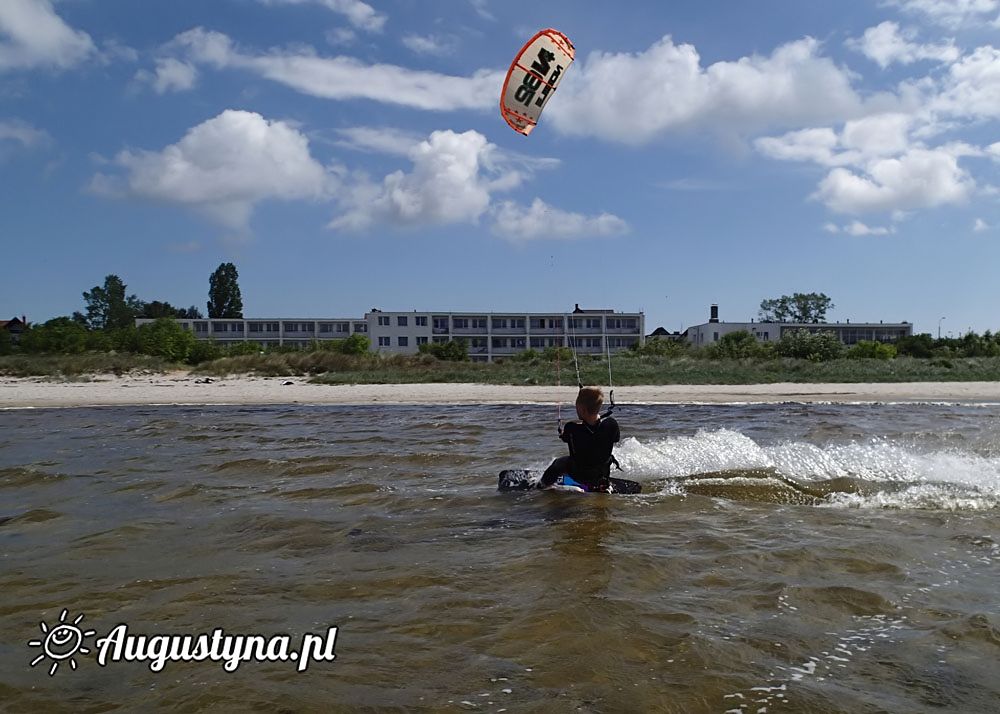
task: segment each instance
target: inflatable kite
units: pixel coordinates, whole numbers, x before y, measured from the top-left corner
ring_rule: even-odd
[[[511,128],[524,135],[528,135],[534,128],[548,100],[554,93],[562,77],[574,59],[576,49],[567,37],[554,29],[544,29],[539,32],[524,46],[511,64],[502,89],[500,101],[501,114]]]

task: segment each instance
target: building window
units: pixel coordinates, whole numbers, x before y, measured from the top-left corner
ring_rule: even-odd
[[[390,326],[390,320],[389,316],[378,316],[378,326]]]
[[[469,320],[466,318],[453,318],[453,325],[455,329],[467,329],[469,325]]]
[[[399,336],[398,339],[398,346],[401,347],[407,347],[408,345],[408,337],[406,336]]]
[[[332,323],[320,323],[320,333],[329,333],[333,331],[333,327]]]
[[[426,327],[428,323],[427,322],[427,316],[415,316],[415,325],[421,327]]]
[[[212,323],[212,331],[218,333],[224,332],[228,332],[228,327],[229,329],[228,323]]]
[[[445,336],[435,336],[432,340],[434,344],[443,344],[449,342],[449,338]]]
[[[586,321],[586,329],[601,329],[601,318],[587,318]]]
[[[508,320],[505,318],[493,318],[492,323],[492,329],[508,329]]]
[[[713,332],[713,341],[718,341],[719,339],[719,333],[717,332]]]
[[[397,326],[404,327],[408,326],[408,316],[397,316]]]
[[[473,329],[487,329],[487,322],[486,318],[473,318],[472,321],[472,325],[471,325]]]
[[[195,332],[208,332],[208,324],[204,322],[195,322],[194,325]]]
[[[510,320],[510,327],[514,329],[524,329],[525,325],[525,321],[524,318],[514,318]]]
[[[424,336],[419,336],[417,337],[416,338],[416,346],[425,345],[428,343],[428,337]]]
[[[355,322],[353,325],[354,333],[367,333],[367,323],[361,322]]]
[[[390,337],[386,336],[381,336],[383,337],[379,337],[379,347],[389,347],[391,344]]]
[[[447,331],[449,328],[449,322],[448,318],[444,317],[435,317],[433,320],[433,329]]]
[[[257,322],[250,322],[249,325],[249,332],[262,332],[262,327],[261,323]]]

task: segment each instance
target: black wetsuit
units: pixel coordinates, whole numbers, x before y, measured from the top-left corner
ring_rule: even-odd
[[[613,417],[605,417],[592,426],[582,422],[569,422],[559,437],[569,445],[570,455],[555,459],[544,473],[540,482],[540,486],[550,486],[563,474],[569,474],[577,481],[594,490],[602,490],[607,489],[611,466],[614,462],[612,454],[613,445],[621,440],[619,425]]]

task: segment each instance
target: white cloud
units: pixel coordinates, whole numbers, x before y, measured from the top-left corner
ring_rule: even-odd
[[[56,14],[50,0],[1,0],[0,5],[0,72],[7,70],[40,68],[67,69],[84,61],[96,53],[95,45],[87,33],[72,29]]]
[[[496,149],[479,132],[469,131],[459,134],[448,130],[433,132],[429,138],[410,149],[409,156],[414,166],[412,173],[397,171],[385,177],[381,185],[358,181],[340,198],[344,212],[330,223],[331,228],[363,229],[378,221],[400,225],[438,225],[476,221],[490,206],[492,191],[514,188],[523,178],[516,172],[500,170],[492,160]]]
[[[91,182],[91,189],[97,193],[115,196],[135,196],[188,206],[233,229],[242,230],[246,228],[256,202],[264,200],[322,199],[329,194],[332,179],[323,167],[312,158],[306,137],[286,122],[268,121],[258,114],[244,111],[228,110],[189,130],[180,141],[159,151],[121,151],[112,162],[125,172],[125,176],[97,174]]]
[[[850,40],[847,45],[858,50],[884,68],[894,63],[909,64],[922,60],[934,60],[949,63],[959,59],[960,53],[951,41],[937,45],[915,43],[916,31],[908,29],[903,31],[896,22],[887,21],[867,29],[862,38]]]
[[[984,232],[990,230],[991,226],[982,219],[980,218],[976,218],[973,225],[973,231],[977,233]]]
[[[515,242],[543,239],[578,239],[597,236],[612,236],[624,234],[628,231],[628,225],[624,220],[612,214],[604,213],[594,216],[588,216],[551,207],[539,198],[535,198],[529,208],[510,201],[501,202],[495,209],[493,231],[498,235]]]
[[[185,91],[193,88],[197,82],[198,74],[197,68],[190,64],[171,57],[157,58],[155,72],[150,72],[146,70],[139,70],[134,77],[138,81],[150,84],[158,94],[163,94],[169,91]]]
[[[832,222],[828,222],[824,224],[823,229],[827,232],[832,234],[836,234],[840,232],[840,227]]]
[[[252,55],[239,52],[227,35],[196,28],[177,36],[173,44],[187,49],[191,61],[207,64],[220,69],[229,68],[246,70],[309,95],[335,100],[366,99],[426,110],[446,111],[458,109],[489,109],[495,106],[504,74],[496,71],[481,70],[466,78],[384,64],[367,64],[351,57],[322,57],[309,50],[272,51],[266,54]]]
[[[1000,10],[1000,0],[886,0],[887,4],[899,7],[905,11],[922,16],[934,23],[951,28],[956,28],[963,25],[986,18],[995,18]]]
[[[10,119],[6,120],[0,120],[0,142],[7,141],[19,142],[23,146],[29,148],[47,143],[51,140],[49,135],[45,131],[38,129],[23,121],[16,119]]]
[[[265,4],[274,5],[284,4],[289,5],[315,4],[325,7],[331,11],[345,17],[353,27],[372,32],[380,32],[387,20],[386,16],[376,11],[368,4],[359,0],[259,0]]]
[[[543,118],[565,134],[590,135],[636,145],[671,131],[711,128],[743,136],[767,127],[791,126],[840,120],[860,114],[864,104],[851,85],[851,75],[820,54],[820,44],[810,37],[778,47],[769,57],[755,55],[702,67],[696,49],[690,45],[676,45],[668,35],[639,54],[595,52],[570,70]]]
[[[407,34],[402,39],[402,44],[415,53],[438,56],[446,56],[454,53],[457,48],[457,39],[451,36],[446,36]]]
[[[940,94],[929,102],[930,109],[962,118],[1000,118],[1000,49],[983,45],[951,66],[944,82],[944,87]]]
[[[829,128],[816,128],[789,132],[779,137],[763,137],[755,140],[754,144],[758,151],[773,159],[795,161],[811,161],[827,166],[838,165],[837,151],[840,146],[840,138],[834,130]]]
[[[895,227],[883,227],[881,226],[871,227],[859,221],[856,220],[843,227],[843,231],[848,234],[854,236],[878,236],[887,235],[895,233]]]
[[[936,149],[912,148],[899,157],[878,159],[868,163],[864,169],[855,171],[840,167],[833,169],[821,182],[814,196],[824,202],[831,210],[842,213],[855,213],[900,211],[961,203],[967,200],[975,188],[975,182],[969,174],[958,165],[958,158],[965,152],[948,147],[941,147]]]

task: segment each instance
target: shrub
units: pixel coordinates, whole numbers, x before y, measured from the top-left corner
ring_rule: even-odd
[[[805,329],[800,329],[785,333],[775,345],[775,351],[779,356],[805,359],[815,362],[829,361],[838,358],[843,354],[844,348],[842,344],[834,333],[827,331],[813,333]]]
[[[908,356],[918,358],[928,358],[933,357],[934,341],[930,334],[919,334],[901,338],[896,343],[897,354],[901,356]]]
[[[675,357],[687,354],[689,350],[687,343],[675,340],[656,337],[650,340],[646,341],[644,345],[634,344],[631,349],[637,353],[644,356],[660,356]]]
[[[339,345],[340,352],[347,355],[358,355],[367,354],[370,350],[371,341],[369,337],[360,333],[355,333],[341,342]]]
[[[542,353],[542,358],[547,361],[553,362],[560,361],[572,361],[575,355],[570,347],[560,346],[555,347],[551,346],[545,348]]]
[[[706,354],[711,359],[744,359],[764,356],[768,350],[748,331],[742,330],[724,335],[719,341],[706,347]]]
[[[467,342],[462,339],[439,343],[429,343],[420,345],[418,349],[421,354],[430,354],[442,361],[469,361],[468,346]]]
[[[196,340],[187,358],[189,364],[196,365],[215,360],[223,356],[223,350],[213,340]]]
[[[876,341],[862,340],[847,350],[846,357],[853,359],[875,359],[886,360],[895,359],[897,352],[896,346],[889,344],[884,344]]]

